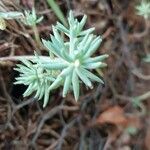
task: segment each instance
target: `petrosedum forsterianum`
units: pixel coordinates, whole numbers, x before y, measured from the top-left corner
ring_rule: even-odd
[[[30,95],[34,92],[35,93],[34,98],[40,99],[44,97],[44,102],[43,106],[47,106],[46,105],[49,99],[49,88],[51,84],[55,79],[53,76],[55,76],[51,71],[47,70],[44,69],[34,62],[25,59],[20,61],[24,64],[19,64],[16,66],[18,67],[13,69],[19,72],[20,72],[20,77],[17,77],[16,80],[15,84],[23,84],[27,86],[29,86],[28,87],[24,93],[23,96],[25,97]]]
[[[102,79],[91,72],[92,69],[101,68],[108,66],[102,62],[109,56],[106,54],[102,55],[93,57],[91,57],[96,51],[99,47],[103,39],[99,36],[97,37],[92,34],[94,28],[83,30],[83,28],[86,22],[87,17],[84,15],[80,22],[74,18],[71,10],[68,18],[69,28],[64,27],[62,24],[58,23],[55,27],[52,25],[53,35],[49,35],[51,40],[45,41],[47,40],[42,40],[44,46],[48,49],[50,56],[53,55],[53,57],[49,57],[49,59],[41,59],[39,56],[34,63],[37,68],[35,69],[42,68],[46,72],[57,72],[55,76],[49,76],[50,80],[43,74],[41,78],[43,82],[42,81],[41,87],[44,86],[48,81],[49,83],[46,87],[46,91],[40,91],[44,93],[41,97],[39,91],[38,98],[40,99],[44,95],[52,90],[56,89],[58,87],[63,86],[63,97],[65,97],[69,90],[73,90],[74,95],[76,102],[79,98],[80,84],[83,82],[88,88],[93,88],[92,81],[96,81],[103,84]],[[25,70],[21,77],[17,78],[17,82],[25,84],[29,86],[34,83],[28,82],[23,78],[25,75]],[[45,98],[43,107],[45,107],[49,99]],[[67,36],[64,40],[60,34],[63,33]],[[24,71],[20,69],[24,66],[20,66],[18,71],[22,73]],[[32,93],[27,91],[25,95],[26,96]],[[38,89],[33,87],[34,91]],[[36,78],[34,82],[37,80]],[[31,73],[32,75],[32,70]]]
[[[142,0],[139,5],[136,6],[137,14],[144,17],[146,19],[148,19],[150,16],[150,0]]]

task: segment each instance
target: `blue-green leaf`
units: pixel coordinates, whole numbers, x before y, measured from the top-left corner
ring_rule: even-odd
[[[64,83],[63,92],[63,97],[65,97],[71,85],[71,81],[72,77],[71,79],[72,75],[70,73],[65,79]]]
[[[76,68],[76,71],[81,80],[86,84],[84,85],[86,85],[91,88],[93,88],[92,83],[91,82],[85,74],[83,74],[81,70],[79,69],[81,68]]]
[[[84,58],[88,58],[89,57],[97,50],[100,45],[102,41],[101,37],[100,36],[96,38],[95,38],[91,44],[91,45],[85,55]]]
[[[109,57],[109,55],[105,54],[104,55],[96,56],[98,57],[89,58],[85,59],[84,62],[85,63],[92,63],[104,61],[105,59]]]
[[[72,80],[73,90],[76,102],[78,100],[79,96],[79,81],[76,71],[75,70],[73,71]]]
[[[106,67],[108,65],[106,63],[98,62],[94,63],[88,63],[84,64],[84,67],[88,69],[93,69]]]
[[[83,68],[81,68],[83,74],[87,76],[89,78],[94,81],[101,82],[103,84],[104,84],[103,80],[102,80],[98,77],[89,71]]]

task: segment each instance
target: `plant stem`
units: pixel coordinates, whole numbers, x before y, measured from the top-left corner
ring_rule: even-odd
[[[145,75],[138,71],[138,69],[135,69],[131,72],[139,78],[145,80],[150,80],[150,75]]]
[[[43,46],[41,42],[38,30],[36,25],[35,24],[32,28],[33,30],[36,42],[39,48],[42,48]],[[41,54],[40,50],[37,50],[39,54]]]
[[[141,101],[145,100],[150,97],[150,91],[147,92],[142,95],[136,97],[133,99]]]

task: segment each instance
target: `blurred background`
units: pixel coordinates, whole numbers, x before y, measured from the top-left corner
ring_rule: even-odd
[[[16,19],[4,20],[6,26],[5,30],[0,30],[0,149],[5,150],[26,150],[30,149],[45,150],[136,150],[150,150],[150,94],[150,63],[146,63],[143,59],[150,53],[150,36],[149,32],[150,24],[149,20],[138,14],[136,6],[140,4],[140,0],[73,0],[0,0],[0,12],[18,11],[23,13],[26,10],[30,10],[34,7],[38,17],[43,16],[43,20],[36,25],[36,29],[29,26]],[[103,41],[99,49],[95,55],[105,54],[109,54],[107,61],[108,66],[103,71],[96,69],[95,74],[102,77],[105,82],[104,86],[95,82],[94,89],[88,90],[83,86],[81,89],[81,95],[77,104],[74,100],[73,94],[69,93],[66,98],[62,98],[62,87],[51,93],[49,102],[46,108],[42,109],[42,103],[35,100],[31,97],[23,98],[22,94],[25,91],[26,87],[22,85],[14,85],[13,83],[18,75],[13,69],[17,62],[15,58],[17,56],[33,55],[35,50],[46,56],[48,53],[40,42],[40,38],[49,39],[49,36],[52,31],[52,26],[58,21],[65,25],[68,17],[69,10],[73,11],[74,16],[80,20],[85,13],[88,17],[85,28],[95,27],[94,34],[102,36]]]

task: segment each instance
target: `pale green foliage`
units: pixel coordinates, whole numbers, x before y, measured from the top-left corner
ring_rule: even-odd
[[[11,11],[9,12],[0,12],[0,18],[7,19],[7,20],[10,19],[17,19],[23,17],[23,14],[20,12],[15,11]]]
[[[19,64],[16,66],[19,67],[14,69],[19,72],[20,72],[20,77],[17,77],[16,80],[15,84],[23,84],[27,86],[28,86],[27,90],[25,91],[23,95],[24,97],[27,96],[31,95],[34,91],[35,92],[35,96],[34,97],[40,100],[43,96],[44,98],[44,102],[43,106],[46,106],[47,103],[49,98],[49,92],[50,92],[49,88],[51,84],[55,79],[53,76],[55,75],[51,73],[53,72],[52,71],[46,70],[41,67],[39,67],[39,64],[34,61],[32,62],[28,60],[25,59],[20,61],[24,64],[23,65]]]
[[[138,129],[136,127],[132,126],[128,126],[125,130],[128,134],[133,135],[137,134]]]
[[[34,26],[39,23],[43,20],[43,16],[42,16],[38,18],[36,14],[35,8],[32,8],[32,11],[24,11],[24,17],[22,18],[22,22],[26,25],[30,26]]]
[[[144,61],[150,63],[150,54],[148,54],[144,59]]]
[[[6,28],[6,24],[5,20],[16,19],[23,17],[23,14],[20,12],[14,11],[10,11],[12,12],[0,12],[0,30],[5,30]]]
[[[13,11],[7,12],[0,12],[0,29],[3,30],[6,28],[5,18],[6,20],[11,19],[21,19],[22,22],[26,25],[30,26],[34,26],[42,21],[43,17],[44,16],[42,16],[38,18],[36,14],[35,8],[32,8],[32,11],[24,11],[24,15],[22,12]]]
[[[102,62],[109,56],[106,54],[94,57],[91,57],[96,51],[99,47],[103,39],[99,36],[97,37],[92,34],[93,28],[86,30],[82,30],[86,22],[87,17],[84,15],[81,21],[74,19],[72,11],[71,10],[68,19],[69,25],[68,29],[61,24],[57,23],[56,27],[52,26],[53,34],[54,35],[50,35],[51,41],[42,40],[44,45],[48,50],[50,54],[53,54],[54,56],[48,59],[42,59],[39,57],[34,61],[36,66],[40,69],[41,68],[46,72],[58,72],[54,77],[49,74],[49,78],[53,78],[54,80],[51,84],[52,80],[48,80],[50,84],[47,85],[47,89],[46,93],[57,88],[58,87],[63,86],[63,97],[65,97],[69,90],[73,90],[74,95],[76,100],[78,100],[80,91],[80,83],[84,83],[88,88],[93,88],[92,81],[96,81],[102,83],[103,83],[102,79],[97,76],[91,72],[92,69],[101,68],[108,66]],[[21,65],[17,70],[22,73],[18,79],[17,77],[17,83],[21,84],[22,83],[29,86],[32,84],[33,86],[33,79],[28,82],[29,74],[26,74],[26,71],[23,69],[25,65]],[[47,77],[44,73],[40,78],[44,80],[43,87],[45,83],[45,79],[47,81]],[[61,37],[60,32],[65,33],[67,37],[66,40]],[[24,96],[32,93],[29,89]],[[33,92],[38,90],[32,86]],[[30,70],[30,74],[32,77],[32,71],[31,66]],[[47,102],[44,101],[44,106],[46,106]],[[35,84],[37,79],[38,78],[34,78]],[[43,93],[38,95],[44,95]],[[42,97],[37,97],[40,98]]]
[[[149,0],[145,1],[147,0],[142,0],[140,4],[137,6],[136,5],[137,13],[137,14],[142,16],[146,19],[148,19],[150,16],[150,1]]]

